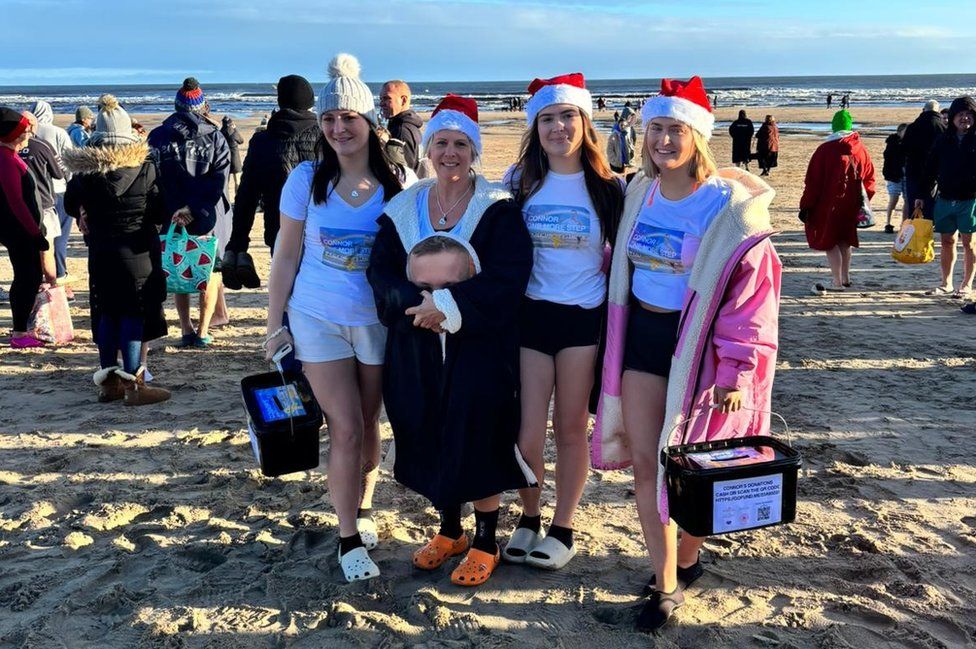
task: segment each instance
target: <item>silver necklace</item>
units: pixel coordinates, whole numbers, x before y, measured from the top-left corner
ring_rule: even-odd
[[[440,226],[445,226],[447,222],[447,214],[454,210],[467,195],[471,188],[470,185],[460,197],[449,209],[445,211],[442,206],[439,197],[436,186],[431,189],[433,189],[435,196],[435,201],[438,209],[442,215],[436,223]]]
[[[349,195],[353,198],[358,198],[360,197],[360,193],[357,187],[355,186],[354,186]],[[369,188],[368,186],[365,191],[366,191],[371,187],[371,183]],[[362,179],[363,182],[365,182],[365,179]]]

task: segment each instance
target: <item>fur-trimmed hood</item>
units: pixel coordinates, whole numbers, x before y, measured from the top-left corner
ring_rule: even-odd
[[[141,141],[132,144],[105,146],[89,146],[66,150],[62,158],[65,165],[71,172],[78,174],[103,174],[123,168],[137,168],[142,166],[149,156],[149,148],[146,142]]]

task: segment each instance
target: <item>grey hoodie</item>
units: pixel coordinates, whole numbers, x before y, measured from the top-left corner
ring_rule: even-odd
[[[63,194],[66,189],[66,185],[71,176],[70,172],[65,168],[61,158],[64,152],[74,147],[70,137],[66,130],[53,124],[53,111],[51,106],[48,102],[41,100],[34,103],[30,110],[36,117],[38,124],[36,136],[53,148],[58,157],[58,161],[61,166],[65,176],[63,180],[58,179],[54,181],[54,190],[56,194]]]

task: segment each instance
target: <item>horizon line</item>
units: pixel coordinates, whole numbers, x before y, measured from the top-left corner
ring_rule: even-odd
[[[789,79],[834,78],[841,79],[862,77],[889,78],[909,76],[922,77],[932,77],[962,75],[972,75],[976,76],[976,72],[907,73],[889,74],[828,74],[734,75],[721,76],[697,75],[707,80],[740,79]],[[0,84],[0,89],[9,88],[43,88],[64,86],[81,87],[96,87],[108,85],[143,86],[157,86],[172,82],[148,82],[130,83],[122,81],[95,83],[49,83],[27,84]],[[525,79],[480,79],[476,80],[415,80],[407,83],[435,83],[439,84],[464,83],[524,83]],[[587,82],[614,81],[654,81],[663,78],[658,76],[646,77],[631,77],[611,77],[587,78]],[[227,85],[236,84],[275,85],[278,80],[264,81],[254,81],[239,80],[235,81],[220,81],[204,82],[203,85]],[[325,83],[326,80],[309,79],[309,83]],[[384,81],[372,81],[362,80],[366,83],[384,83]]]

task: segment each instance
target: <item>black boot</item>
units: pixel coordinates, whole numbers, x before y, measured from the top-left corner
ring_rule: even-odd
[[[242,288],[241,282],[238,276],[237,261],[237,252],[230,250],[226,250],[221,261],[221,273],[223,285],[227,288],[233,290],[238,290]]]

